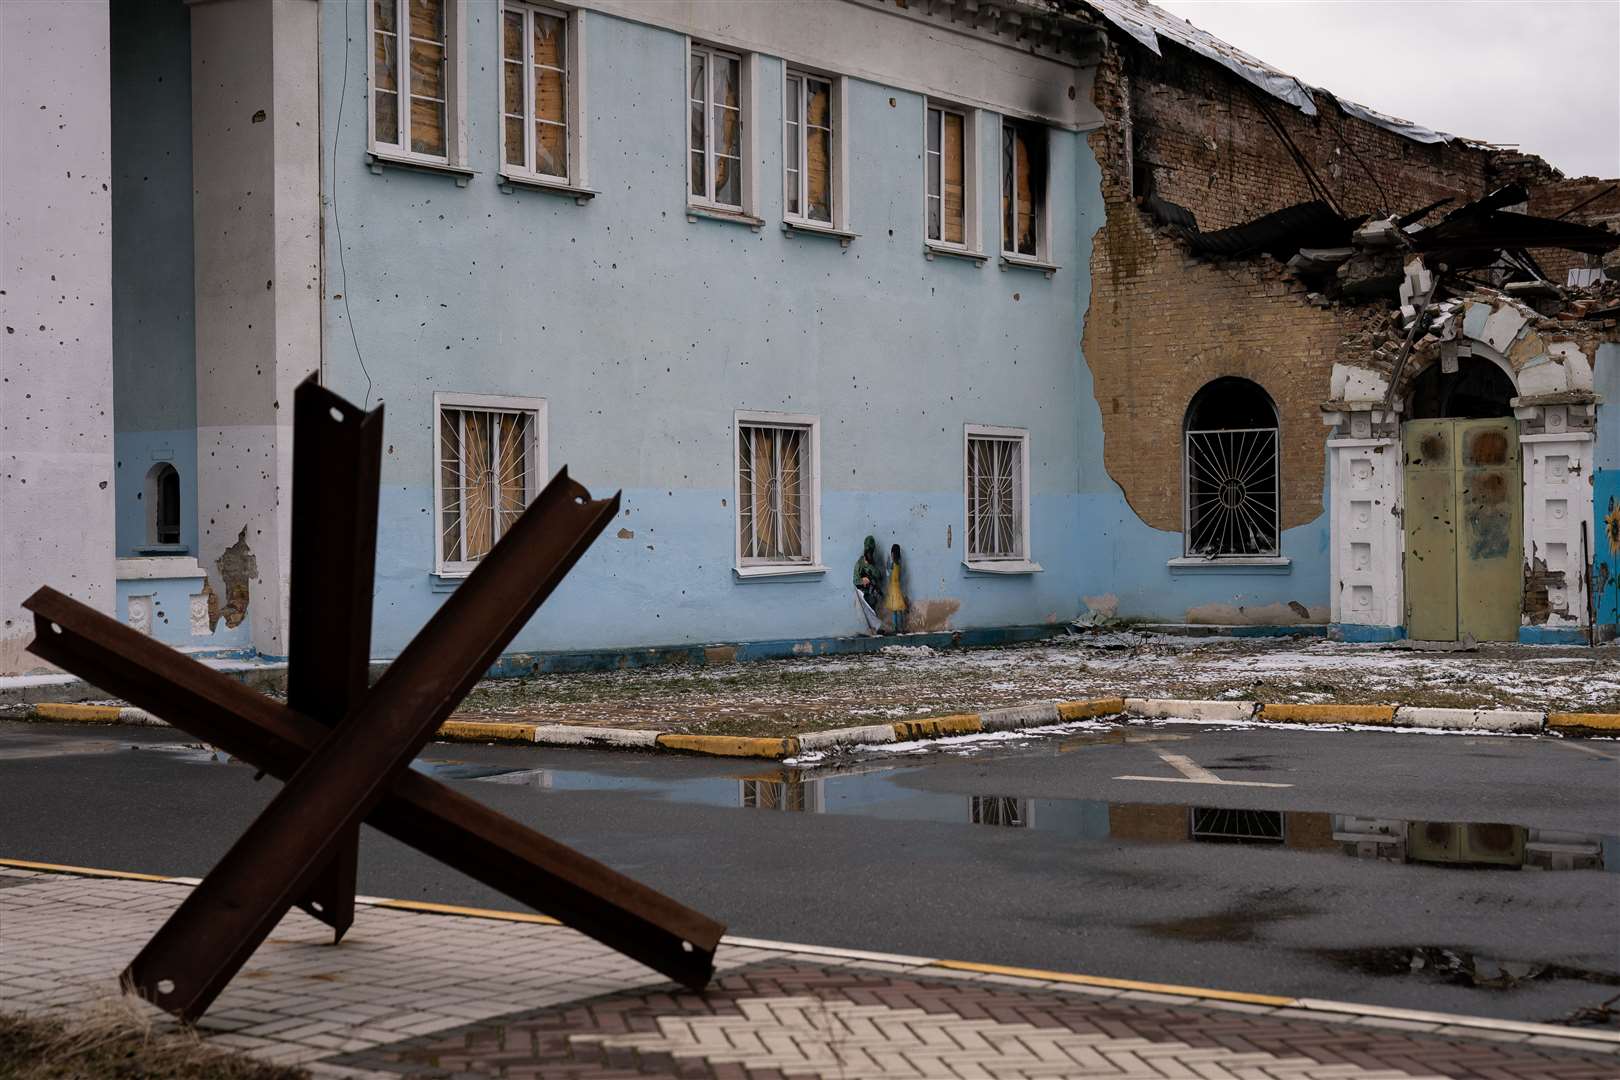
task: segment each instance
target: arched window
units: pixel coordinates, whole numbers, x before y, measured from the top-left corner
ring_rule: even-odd
[[[148,543],[152,545],[178,545],[180,541],[180,478],[177,470],[168,462],[159,462],[150,469],[146,477],[145,494],[147,505]]]
[[[1460,357],[1457,370],[1448,373],[1441,362],[1430,363],[1413,381],[1407,415],[1409,419],[1431,419],[1448,418],[1471,419],[1505,418],[1514,416],[1511,400],[1517,392],[1512,381],[1504,371],[1490,360],[1478,356]]]
[[[1278,421],[1275,407],[1263,388],[1246,379],[1223,376],[1208,383],[1194,396],[1187,410],[1184,426],[1185,555],[1195,557],[1262,556],[1279,554],[1279,506]]]

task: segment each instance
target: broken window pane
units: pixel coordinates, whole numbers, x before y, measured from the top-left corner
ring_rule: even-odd
[[[507,10],[503,16],[503,59],[521,63],[523,59],[524,39],[524,16],[521,11]]]
[[[956,113],[945,113],[943,117],[942,148],[944,239],[950,243],[960,244],[965,242],[965,187],[964,116]]]
[[[801,164],[802,160],[800,113],[801,79],[791,75],[786,81],[786,96],[784,110],[786,129],[784,154],[786,164],[785,189],[785,208],[788,215],[797,216],[802,213],[800,198]]]
[[[714,104],[713,108],[714,202],[730,206],[741,206],[740,189],[740,62],[735,58],[715,56],[713,60],[713,76]]]
[[[707,128],[706,123],[707,101],[706,54],[695,50],[691,54],[690,122],[691,175],[690,194],[700,198],[708,198],[706,158],[707,154]]]
[[[399,142],[398,65],[398,37],[394,31],[396,11],[393,0],[375,0],[375,30],[373,46],[373,125],[376,142],[396,146]]]
[[[444,40],[444,0],[409,0],[410,33],[413,38],[437,41],[442,44]]]
[[[1041,250],[1047,165],[1047,133],[1043,127],[1004,118],[1002,123],[1003,139],[1003,244],[1006,251],[1030,257],[1041,256]]]
[[[374,26],[378,33],[397,33],[397,11],[394,0],[374,0],[373,10],[374,14]]]
[[[831,85],[827,80],[805,77],[804,81],[804,135],[806,144],[804,186],[805,216],[812,220],[831,223],[833,164]]]

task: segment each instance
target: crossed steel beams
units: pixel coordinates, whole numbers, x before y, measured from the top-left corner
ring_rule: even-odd
[[[408,768],[433,733],[616,513],[619,499],[594,500],[562,470],[370,689],[365,689],[382,410],[364,414],[310,380],[296,397],[289,702],[284,706],[50,588],[41,588],[23,604],[35,614],[36,638],[29,650],[285,781],[283,789],[124,971],[124,985],[185,1020],[199,1018],[290,907],[299,903],[342,933],[352,918],[355,842],[361,821],[697,990],[706,985],[724,926]]]

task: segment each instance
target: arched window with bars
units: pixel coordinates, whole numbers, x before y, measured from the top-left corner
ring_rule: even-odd
[[[1214,558],[1256,556],[1279,555],[1280,521],[1279,427],[1276,407],[1267,393],[1256,383],[1239,377],[1220,377],[1204,385],[1189,403],[1184,422],[1184,554],[1189,557]]]

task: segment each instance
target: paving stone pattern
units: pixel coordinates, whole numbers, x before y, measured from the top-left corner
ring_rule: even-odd
[[[345,943],[333,949],[326,927],[296,912],[285,919],[199,1025],[213,1041],[270,1061],[303,1065],[318,1077],[731,1077],[735,1078],[990,1077],[1076,1077],[1211,1080],[1408,1080],[1416,1077],[1589,1080],[1620,1078],[1620,1044],[1586,1044],[1526,1034],[1215,1002],[860,958],[835,958],[804,947],[723,946],[711,991],[693,995],[570,930],[545,924],[420,913],[362,903]],[[71,1011],[116,992],[117,974],[180,900],[184,885],[0,870],[0,1011]]]

